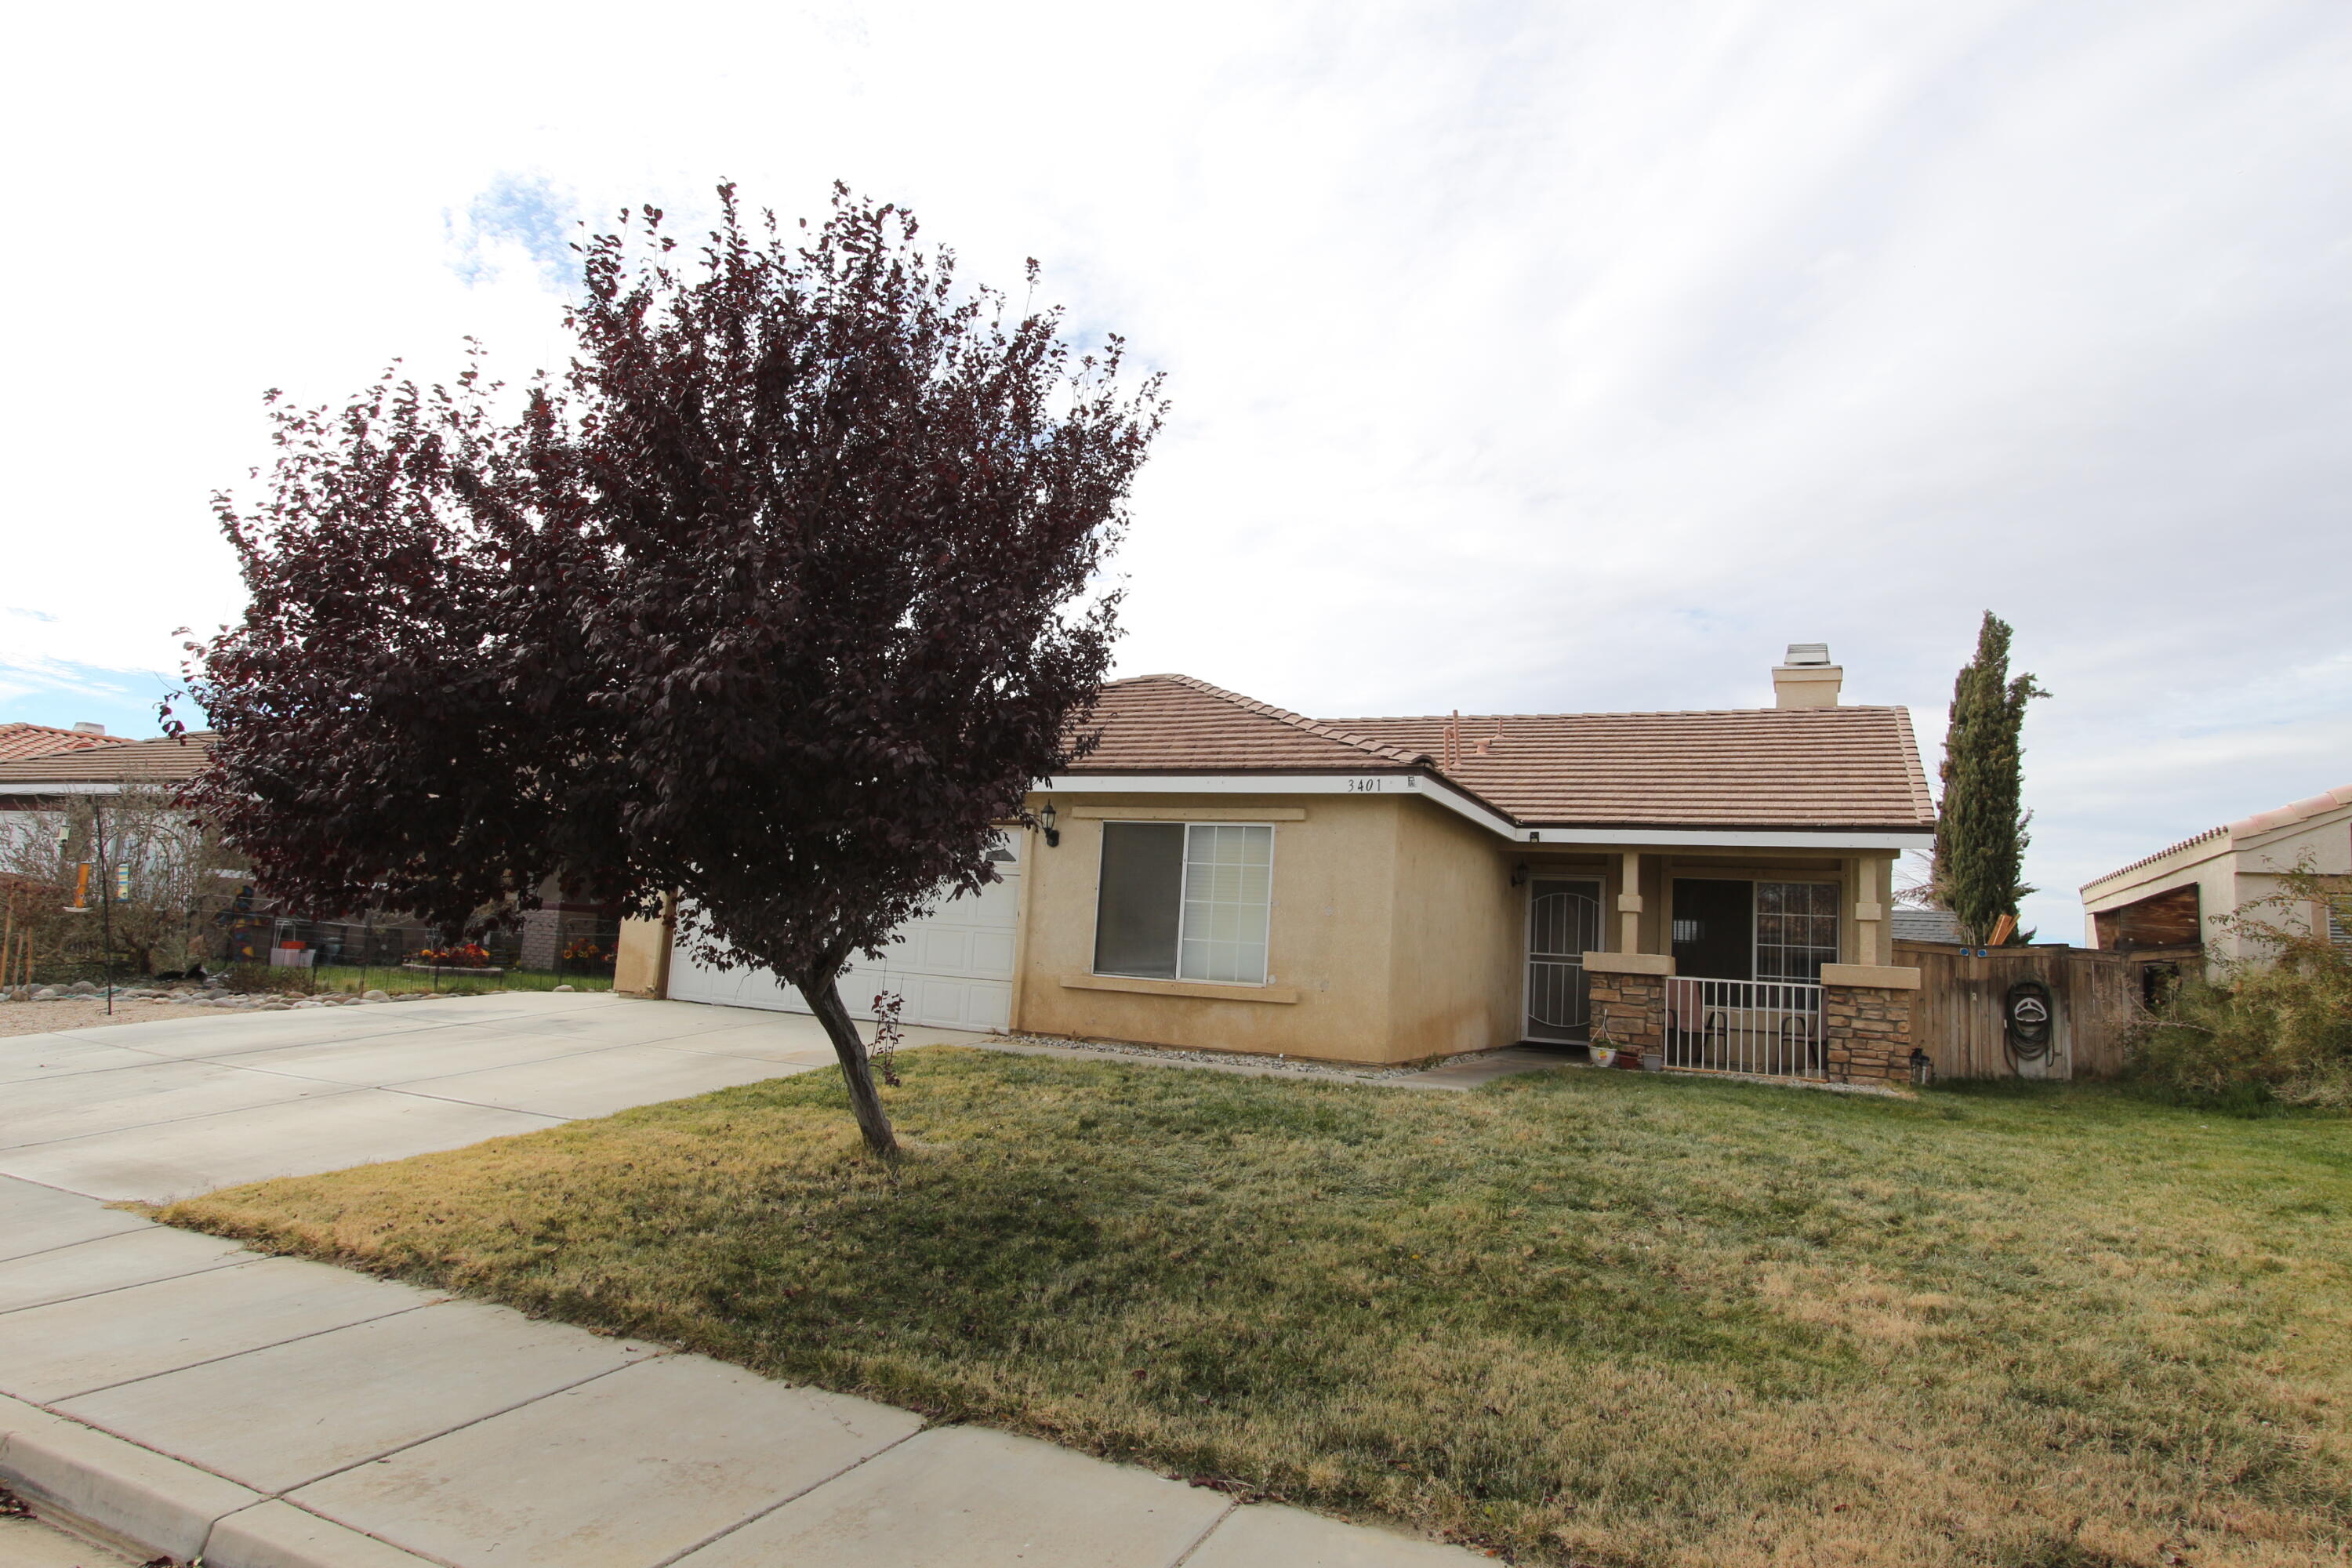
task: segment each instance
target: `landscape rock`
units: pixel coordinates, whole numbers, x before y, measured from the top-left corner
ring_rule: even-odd
[[[551,988],[552,992],[566,994],[574,993],[575,988],[569,984],[560,984]]]
[[[100,987],[87,980],[74,982],[68,989],[73,994],[86,996],[99,994]]]

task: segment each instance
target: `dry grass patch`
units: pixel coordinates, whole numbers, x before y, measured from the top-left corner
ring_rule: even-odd
[[[2341,1119],[2222,1120],[2090,1090],[1883,1100],[1570,1070],[1444,1096],[942,1048],[902,1056],[906,1087],[887,1093],[910,1150],[894,1179],[861,1155],[833,1073],[773,1081],[392,1164],[227,1190],[165,1211],[171,1221],[695,1349],[772,1373],[1247,1487],[1334,1511],[1379,1512],[1539,1562],[1729,1568],[1770,1564],[2305,1564],[2352,1561],[2352,1131]]]

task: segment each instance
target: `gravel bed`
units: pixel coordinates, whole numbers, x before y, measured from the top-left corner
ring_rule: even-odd
[[[1430,1064],[1391,1067],[1360,1066],[1278,1056],[1191,1050],[1129,1043],[1071,1039],[1012,1033],[1003,1038],[1014,1046],[1094,1055],[1129,1056],[1181,1064],[1249,1072],[1275,1072],[1359,1081],[1373,1081],[1410,1077],[1429,1069]],[[1447,1059],[1443,1066],[1475,1060],[1486,1052]]]

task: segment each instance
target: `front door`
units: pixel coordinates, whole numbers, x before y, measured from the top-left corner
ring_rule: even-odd
[[[1588,1037],[1589,994],[1583,955],[1602,946],[1601,887],[1598,881],[1537,879],[1530,883],[1525,1037],[1536,1040],[1582,1041]]]

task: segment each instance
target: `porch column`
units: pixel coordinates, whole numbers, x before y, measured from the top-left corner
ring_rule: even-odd
[[[1621,889],[1617,903],[1620,918],[1620,933],[1617,951],[1622,953],[1640,952],[1640,929],[1643,902],[1641,893],[1641,854],[1628,851],[1621,854]]]
[[[1854,963],[1864,965],[1883,965],[1889,962],[1891,955],[1890,944],[1886,941],[1885,913],[1877,883],[1879,862],[1875,857],[1858,857],[1854,861],[1853,919],[1855,923]]]

